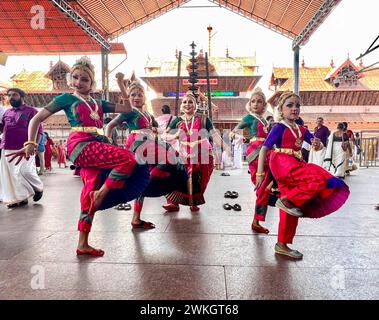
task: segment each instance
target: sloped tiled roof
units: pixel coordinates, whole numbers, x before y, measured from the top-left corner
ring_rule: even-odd
[[[287,67],[275,67],[277,68],[273,68],[272,75],[275,77],[273,78],[282,79],[288,79],[292,77],[293,72],[293,68]]]
[[[330,67],[301,67],[299,70],[299,91],[333,91],[346,90],[346,87],[342,88],[337,88],[330,84],[328,79],[337,71],[341,68],[334,68]],[[361,73],[356,86],[349,88],[349,90],[379,90],[379,70],[375,70],[371,71]],[[273,68],[272,75],[273,78],[282,79],[287,79],[283,85],[279,86],[276,90],[281,92],[290,90],[293,91],[294,76],[293,72],[293,68],[283,67],[285,68]],[[354,66],[359,71],[361,68]]]
[[[364,85],[369,88],[373,90],[379,90],[379,70],[374,70],[370,71],[364,72],[363,71],[362,76],[359,81]]]
[[[210,64],[214,65],[215,68],[218,75],[237,76],[247,76],[256,75],[256,56],[251,56],[249,57],[238,57],[234,58],[220,57],[210,57],[209,62]],[[146,64],[145,68],[147,77],[166,76],[176,76],[177,74],[178,63],[177,60],[171,60],[149,59]],[[189,59],[185,58],[181,62],[181,76],[188,75],[186,68],[189,63],[190,63]]]
[[[328,82],[324,80],[326,76],[332,68],[330,67],[301,67],[299,71],[299,91],[333,91],[334,87]],[[293,68],[274,68],[273,73],[276,78],[288,79],[283,85],[278,88],[279,91],[293,91],[293,85],[294,81]]]
[[[356,66],[355,66],[353,62],[348,58],[345,62],[338,67],[331,69],[330,72],[326,75],[325,80],[332,78],[337,76],[337,75],[343,68],[347,66],[351,66],[354,70],[358,72],[359,70],[360,69]]]
[[[12,84],[15,87],[17,87],[27,92],[40,91],[38,92],[52,91],[52,81],[45,77],[46,72],[42,71],[37,71],[29,72],[24,70],[11,78]]]
[[[47,78],[51,79],[53,74],[55,70],[63,70],[67,73],[70,72],[71,69],[69,65],[60,60],[55,64],[55,65],[51,67],[49,71],[46,75]]]

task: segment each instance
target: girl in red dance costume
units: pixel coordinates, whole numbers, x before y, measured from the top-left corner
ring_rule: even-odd
[[[291,244],[294,238],[299,217],[319,218],[327,215],[339,209],[346,201],[350,193],[347,185],[340,179],[333,176],[318,165],[307,163],[302,160],[301,148],[303,141],[312,144],[313,136],[305,127],[297,125],[294,121],[300,116],[300,97],[290,91],[282,94],[278,105],[278,109],[282,119],[270,132],[260,151],[256,176],[256,189],[263,183],[266,157],[268,151],[272,150],[269,162],[270,170],[278,184],[281,198],[277,200],[276,205],[280,210],[280,218],[278,234],[278,241],[275,246],[275,252],[296,259],[301,259],[303,255],[299,251],[288,248],[287,244]]]
[[[119,202],[126,202],[135,198],[145,190],[149,180],[149,172],[137,164],[134,154],[127,150],[122,149],[109,143],[103,132],[103,113],[121,113],[129,104],[128,100],[123,103],[126,105],[113,104],[106,101],[96,101],[90,95],[91,90],[95,87],[95,77],[94,68],[88,57],[82,57],[72,67],[70,76],[71,86],[75,89],[73,94],[66,93],[56,97],[29,122],[28,139],[23,148],[9,155],[12,161],[17,157],[26,158],[35,153],[37,131],[39,124],[58,111],[63,110],[67,117],[71,127],[71,132],[67,140],[68,154],[74,165],[81,167],[81,176],[84,184],[80,198],[81,212],[78,225],[79,235],[79,240],[76,253],[80,255],[103,256],[105,251],[96,249],[89,245],[88,238],[95,212],[99,209],[105,209],[115,206],[113,192],[123,190],[124,199]],[[101,175],[108,169],[105,181],[101,186]]]

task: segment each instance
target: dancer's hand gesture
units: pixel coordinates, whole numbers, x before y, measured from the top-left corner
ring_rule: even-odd
[[[205,94],[201,92],[199,88],[196,93],[197,93],[201,101],[206,101],[207,99],[205,95],[203,95]]]
[[[130,82],[130,80],[129,79],[125,80],[124,77],[126,76],[122,73],[120,72],[116,74],[117,82],[120,89],[122,95],[124,99],[128,99],[129,98],[127,92],[127,87],[129,86]]]
[[[18,157],[18,158],[15,164],[18,165],[23,158],[24,158],[27,160],[29,160],[30,156],[35,154],[35,146],[32,144],[28,144],[23,148],[14,152],[13,152],[5,156],[7,157],[11,157],[9,160],[9,162],[11,162]]]
[[[256,181],[254,191],[256,191],[261,185],[263,181],[264,177],[265,176],[256,176]]]

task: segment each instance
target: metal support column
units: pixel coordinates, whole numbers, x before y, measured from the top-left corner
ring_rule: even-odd
[[[294,93],[298,95],[299,93],[299,56],[300,48],[301,47],[297,46],[293,48],[294,54]]]
[[[206,51],[205,56],[206,76],[207,82],[207,89],[208,107],[208,115],[210,119],[211,121],[212,119],[212,110],[211,93],[210,82],[209,71],[209,67],[208,54]]]
[[[103,97],[104,99],[109,101],[109,65],[108,63],[109,51],[104,48],[102,48],[101,53],[102,77],[102,83]]]
[[[179,116],[179,101],[180,95],[179,97],[180,91],[179,93],[180,87],[180,79],[181,65],[182,53],[183,52],[179,51],[178,58],[178,66],[176,84],[176,90],[175,107],[175,115],[178,116]]]

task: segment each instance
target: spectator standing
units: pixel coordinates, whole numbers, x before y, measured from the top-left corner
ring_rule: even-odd
[[[318,117],[317,120],[317,125],[314,130],[314,136],[315,138],[319,138],[324,146],[327,147],[328,138],[330,134],[330,130],[324,124],[324,120],[322,117]]]

